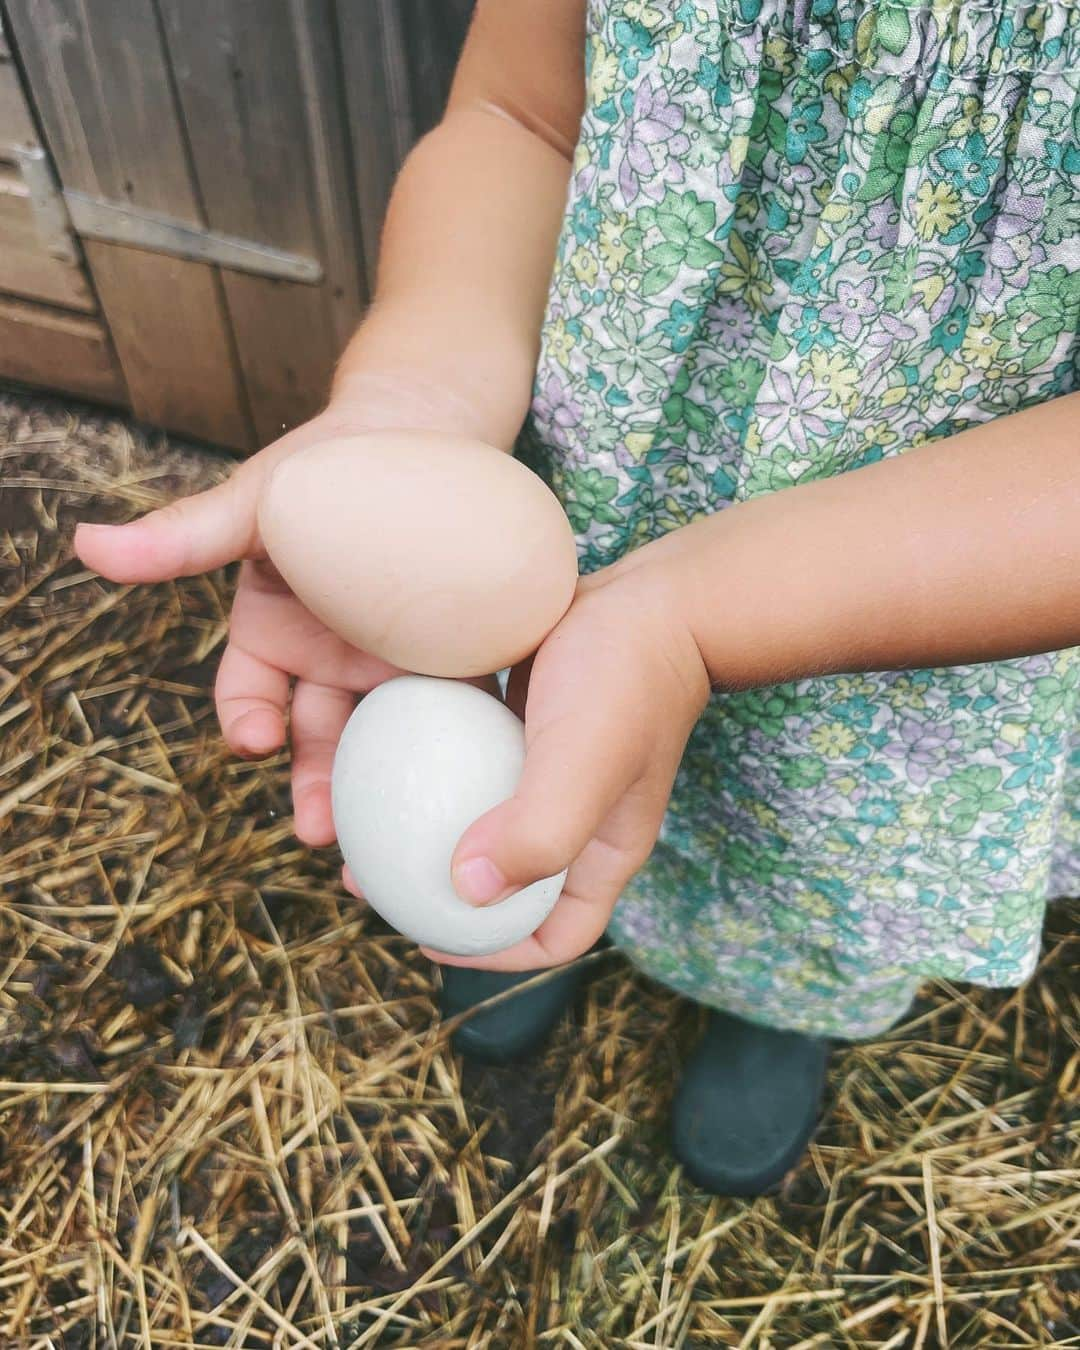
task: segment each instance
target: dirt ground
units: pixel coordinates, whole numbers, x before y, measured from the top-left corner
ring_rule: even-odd
[[[537,1062],[504,1072],[464,1070],[435,1019],[435,973],[417,952],[342,891],[335,850],[307,850],[292,836],[285,755],[257,763],[235,761],[218,740],[209,691],[228,622],[229,574],[146,588],[115,586],[83,571],[69,549],[75,519],[121,519],[220,478],[228,462],[79,405],[0,393],[0,1345],[46,1347],[653,1347],[1080,1347],[1080,906],[1065,901],[1051,910],[1039,974],[1022,992],[930,987],[900,1028],[836,1056],[825,1122],[808,1156],[776,1195],[751,1203],[705,1197],[682,1178],[666,1146],[665,1119],[679,1060],[698,1028],[700,1013],[602,953],[578,1015]]]

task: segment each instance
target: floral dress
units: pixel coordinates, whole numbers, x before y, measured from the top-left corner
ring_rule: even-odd
[[[535,396],[519,452],[552,482],[576,531],[583,570],[598,569],[651,538],[737,501],[863,465],[1080,388],[1080,8],[1051,0],[590,0],[587,42],[587,104],[550,296]],[[1016,986],[1034,969],[1046,899],[1076,890],[1080,874],[1080,649],[1009,661],[945,669],[816,678],[714,698],[691,738],[656,851],[615,908],[610,935],[644,971],[691,998],[775,1025],[846,1037],[871,1035],[895,1022],[928,976]],[[717,578],[716,605],[739,578]]]

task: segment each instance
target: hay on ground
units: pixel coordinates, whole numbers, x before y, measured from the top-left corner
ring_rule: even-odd
[[[1018,993],[930,988],[903,1027],[836,1058],[827,1120],[809,1155],[777,1196],[751,1203],[706,1198],[681,1178],[664,1143],[665,1116],[680,1055],[697,1029],[699,1013],[602,954],[580,1016],[528,1070],[463,1071],[437,1022],[430,965],[341,890],[334,850],[309,851],[292,836],[285,757],[241,763],[222,748],[211,711],[210,684],[226,631],[229,579],[220,575],[147,588],[114,586],[82,571],[69,550],[75,518],[122,518],[222,477],[223,462],[75,406],[11,395],[0,399],[0,1132],[0,1345],[42,1347],[589,1347],[959,1347],[1080,1346],[1080,990],[1076,904],[1052,911],[1038,976]]]

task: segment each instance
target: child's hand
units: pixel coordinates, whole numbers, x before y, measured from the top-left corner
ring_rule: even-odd
[[[176,501],[133,522],[118,526],[79,525],[74,544],[82,562],[114,581],[146,583],[201,573],[242,559],[230,621],[229,638],[216,676],[215,703],[224,738],[234,752],[249,757],[266,756],[283,746],[288,705],[292,747],[292,788],[297,836],[310,845],[327,845],[335,839],[328,786],[335,747],[359,692],[365,692],[398,671],[341,640],[304,607],[269,562],[258,531],[256,509],[261,491],[275,465],[296,451],[342,435],[400,425],[401,390],[373,382],[362,401],[339,403],[239,465],[225,484]],[[437,426],[445,413],[434,406],[417,411],[416,389],[411,390],[410,416]],[[444,416],[454,430],[456,411]]]
[[[687,739],[709,696],[710,681],[668,570],[667,551],[648,545],[622,563],[582,580],[572,608],[537,652],[530,669],[518,668],[511,683],[510,702],[525,705],[527,753],[523,777],[516,795],[481,818],[465,833],[454,856],[454,880],[463,897],[487,903],[532,881],[570,868],[564,891],[551,915],[532,937],[492,957],[469,959],[426,953],[442,963],[505,970],[534,969],[563,963],[586,951],[603,932],[619,894],[653,849]]]

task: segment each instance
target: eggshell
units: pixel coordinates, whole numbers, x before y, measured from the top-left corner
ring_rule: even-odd
[[[535,650],[569,607],[577,580],[576,550],[570,525],[560,504],[539,477],[509,455],[481,442],[424,431],[395,431],[342,437],[298,451],[275,467],[259,502],[259,526],[269,557],[301,601],[332,630],[356,646],[412,673],[460,677],[490,673],[514,664]]]
[[[337,748],[332,775],[332,812],[343,857],[369,904],[398,931],[420,944],[451,954],[474,956],[501,951],[533,933],[559,898],[566,873],[539,881],[496,904],[479,909],[463,902],[453,889],[450,870],[453,852],[469,824],[514,793],[525,761],[524,726],[503,703],[478,688],[456,681],[406,675],[383,683],[361,700],[346,726]]]

